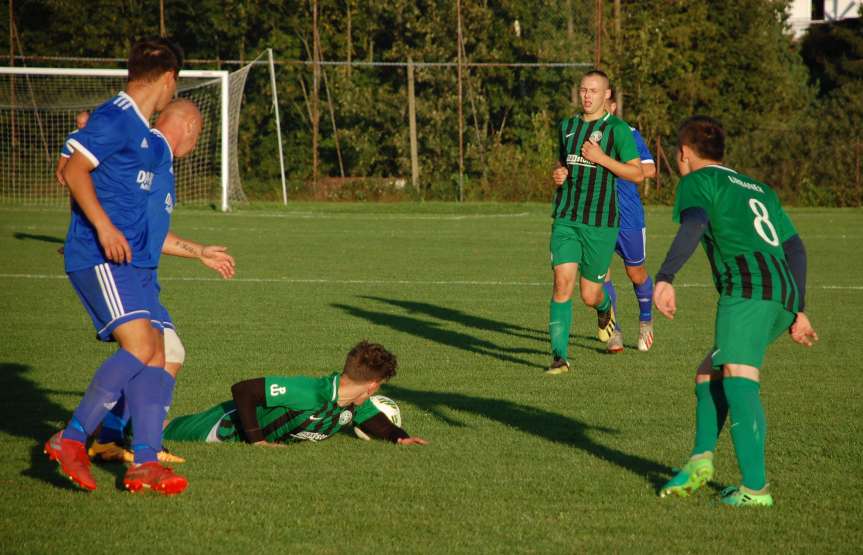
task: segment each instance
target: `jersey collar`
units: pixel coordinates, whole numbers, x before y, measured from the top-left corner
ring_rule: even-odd
[[[150,127],[148,120],[143,116],[133,98],[126,93],[125,91],[121,91],[118,96],[120,96],[129,101],[134,110],[146,127]]]
[[[156,128],[152,128],[151,131],[156,135],[162,138],[166,145],[169,152],[171,156],[171,160],[173,163],[174,157],[173,151],[170,144],[170,143],[164,135]]]
[[[738,173],[734,170],[729,168],[722,165],[716,164],[712,164],[704,167],[711,168],[716,168],[728,171],[734,173]]]
[[[338,402],[338,396],[340,377],[340,373],[334,373],[331,380],[332,390],[331,402]]]
[[[604,116],[596,120],[591,120],[599,123],[604,123],[611,115],[611,113],[606,111]],[[581,113],[578,118],[587,123],[592,123],[584,119],[584,113]]]

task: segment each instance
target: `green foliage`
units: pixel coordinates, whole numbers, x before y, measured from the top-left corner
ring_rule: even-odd
[[[860,195],[847,188],[860,159],[852,145],[863,124],[856,109],[855,85],[863,74],[863,40],[859,20],[814,27],[801,46],[793,42],[787,29],[784,0],[742,0],[708,3],[697,0],[623,0],[618,34],[611,1],[604,4],[603,63],[623,95],[624,117],[640,129],[653,148],[657,137],[672,152],[677,124],[693,112],[719,116],[729,131],[727,164],[773,184],[791,203],[858,203]],[[545,199],[550,153],[538,153],[560,119],[578,110],[570,100],[583,68],[465,67],[463,89],[466,196],[476,199]],[[410,178],[407,78],[405,67],[322,67],[319,89],[319,175],[326,177],[346,177]],[[320,49],[324,60],[392,62],[456,62],[456,8],[450,0],[341,0],[319,3]],[[588,62],[593,59],[594,2],[587,0],[506,0],[499,2],[462,2],[465,60],[488,62]],[[269,46],[281,60],[312,60],[311,2],[204,0],[194,3],[166,0],[167,31],[183,45],[189,58],[248,60]],[[124,57],[133,37],[158,33],[158,7],[155,2],[104,0],[83,3],[66,0],[33,0],[14,5],[25,54]],[[423,198],[454,199],[457,194],[459,164],[457,74],[455,67],[417,67],[415,74],[420,175]],[[258,67],[249,77],[239,137],[241,171],[257,195],[269,198],[279,186],[268,72]],[[278,66],[277,75],[288,178],[312,194],[311,118],[312,66],[288,64]],[[823,130],[834,119],[847,138]],[[831,153],[841,162],[831,168],[818,163]]]

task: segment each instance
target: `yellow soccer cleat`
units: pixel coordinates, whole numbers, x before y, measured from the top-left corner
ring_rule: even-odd
[[[96,459],[105,462],[115,462],[134,463],[134,455],[133,451],[126,449],[115,442],[101,443],[95,441],[91,446],[87,453],[91,459]],[[184,458],[173,454],[164,449],[157,454],[158,461],[162,463],[167,463],[178,464],[187,462]]]
[[[159,462],[164,463],[178,464],[187,462],[185,458],[175,455],[164,449],[158,453],[157,456]]]
[[[598,329],[597,333],[597,337],[599,341],[606,343],[612,338],[616,328],[616,316],[613,307],[609,307],[609,310],[605,312],[597,312],[597,325]]]
[[[87,453],[90,458],[104,462],[121,462],[132,463],[134,460],[133,452],[114,442],[102,443],[94,441],[89,449]]]

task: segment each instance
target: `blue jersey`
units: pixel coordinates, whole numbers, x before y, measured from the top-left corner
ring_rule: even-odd
[[[70,141],[75,139],[76,134],[78,133],[79,129],[76,129],[69,134],[61,149],[60,156],[65,158],[69,158],[73,155],[74,150],[71,145]]]
[[[640,230],[645,227],[645,223],[644,210],[640,198],[637,185],[633,182],[621,179],[617,179],[617,191],[620,216],[620,229]],[[647,163],[654,163],[652,155],[639,132],[635,128],[631,128],[636,145],[642,164]]]
[[[94,110],[86,127],[69,136],[68,146],[86,157],[94,166],[91,175],[97,198],[114,226],[123,233],[132,251],[132,265],[139,267],[150,267],[147,239],[147,203],[155,168],[161,157],[148,146],[152,138],[148,123],[130,96],[122,92]],[[71,219],[65,245],[65,270],[69,272],[96,266],[107,261],[95,229],[77,204],[73,202]]]
[[[161,161],[155,170],[147,207],[148,229],[148,245],[150,268],[157,268],[160,260],[161,250],[170,227],[171,216],[175,201],[175,181],[173,171],[173,156],[170,146],[164,136],[154,128],[151,132],[152,138],[150,144],[155,152],[161,152]]]

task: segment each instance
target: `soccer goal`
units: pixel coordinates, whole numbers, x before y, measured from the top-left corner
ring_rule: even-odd
[[[68,133],[75,129],[76,114],[83,111],[90,111],[125,88],[126,69],[91,69],[0,67],[0,202],[13,204],[64,204],[69,194],[56,182],[54,171],[60,150]],[[175,162],[177,201],[181,203],[215,203],[226,212],[234,202],[246,201],[239,172],[237,138],[243,94],[247,77],[253,62],[234,72],[220,71],[184,70],[180,72],[177,95],[195,102],[203,114],[204,124],[197,148],[188,156]]]

